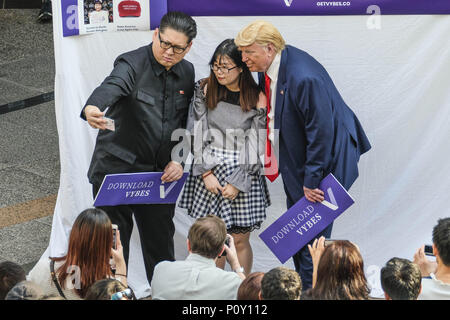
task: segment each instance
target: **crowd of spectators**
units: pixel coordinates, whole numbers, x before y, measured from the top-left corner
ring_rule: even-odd
[[[156,267],[151,285],[153,296],[140,299],[167,300],[369,300],[370,287],[365,276],[363,259],[357,245],[347,240],[338,240],[327,243],[323,237],[316,239],[308,247],[313,260],[313,287],[302,291],[302,281],[298,273],[286,267],[277,267],[265,272],[255,272],[245,275],[238,259],[233,239],[226,232],[224,221],[213,214],[196,220],[190,228],[187,241],[188,256],[185,260],[160,262]],[[40,260],[27,277],[21,265],[6,261],[0,264],[0,300],[135,300],[134,291],[128,287],[126,269],[118,231],[114,245],[111,221],[103,210],[91,208],[82,212],[75,221],[70,235],[67,254],[62,257],[52,257]],[[436,259],[427,258],[424,245],[414,253],[413,261],[395,257],[386,262],[380,273],[380,281],[386,300],[450,300],[450,218],[439,219],[432,233],[432,254]],[[233,271],[226,271],[216,266],[217,259],[224,255]]]

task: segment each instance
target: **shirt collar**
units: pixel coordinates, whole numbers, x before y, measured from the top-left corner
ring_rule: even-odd
[[[153,54],[152,48],[153,44],[153,41],[149,46],[149,53],[150,59],[154,73],[158,76],[159,76],[165,71],[166,71],[165,67],[160,64],[156,59]],[[181,75],[181,67],[178,65],[182,62],[181,61],[176,64],[170,68],[169,72],[171,72],[175,73],[179,78]]]
[[[186,261],[198,262],[203,264],[207,264],[212,266],[216,266],[214,259],[207,258],[195,253],[190,253],[186,259]]]
[[[279,53],[277,53],[268,69],[266,73],[268,75],[272,82],[276,82],[278,77],[279,69],[281,61],[281,54]]]

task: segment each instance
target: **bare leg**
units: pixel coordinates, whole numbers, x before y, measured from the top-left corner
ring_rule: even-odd
[[[253,262],[253,252],[249,241],[251,232],[246,232],[248,233],[244,233],[232,234],[234,240],[236,249],[239,261],[241,265],[244,269],[244,273],[246,276],[251,273],[252,266]]]

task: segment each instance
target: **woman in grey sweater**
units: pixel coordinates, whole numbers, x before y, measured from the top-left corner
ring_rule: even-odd
[[[252,270],[253,255],[249,240],[251,231],[260,227],[266,216],[266,209],[271,203],[265,179],[261,174],[262,165],[260,159],[264,155],[266,136],[266,98],[254,80],[232,39],[226,39],[217,47],[210,62],[211,72],[209,77],[201,80],[197,84],[189,112],[188,127],[194,135],[194,161],[180,201],[179,206],[187,209],[189,215],[196,218],[214,214],[222,218],[227,226],[227,232],[233,236],[239,260],[247,276]],[[224,268],[225,258],[220,258],[217,266]]]

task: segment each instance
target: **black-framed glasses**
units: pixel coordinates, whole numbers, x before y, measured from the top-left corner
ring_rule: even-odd
[[[239,66],[235,66],[231,68],[221,67],[220,67],[216,65],[211,65],[210,67],[212,71],[217,72],[222,71],[222,73],[227,74],[232,70],[238,67]]]
[[[181,54],[182,53],[188,48],[189,44],[185,47],[181,47],[173,45],[169,42],[163,41],[160,36],[160,32],[158,32],[159,41],[160,43],[160,47],[165,50],[170,50],[168,49],[173,48],[173,52],[177,54]]]

